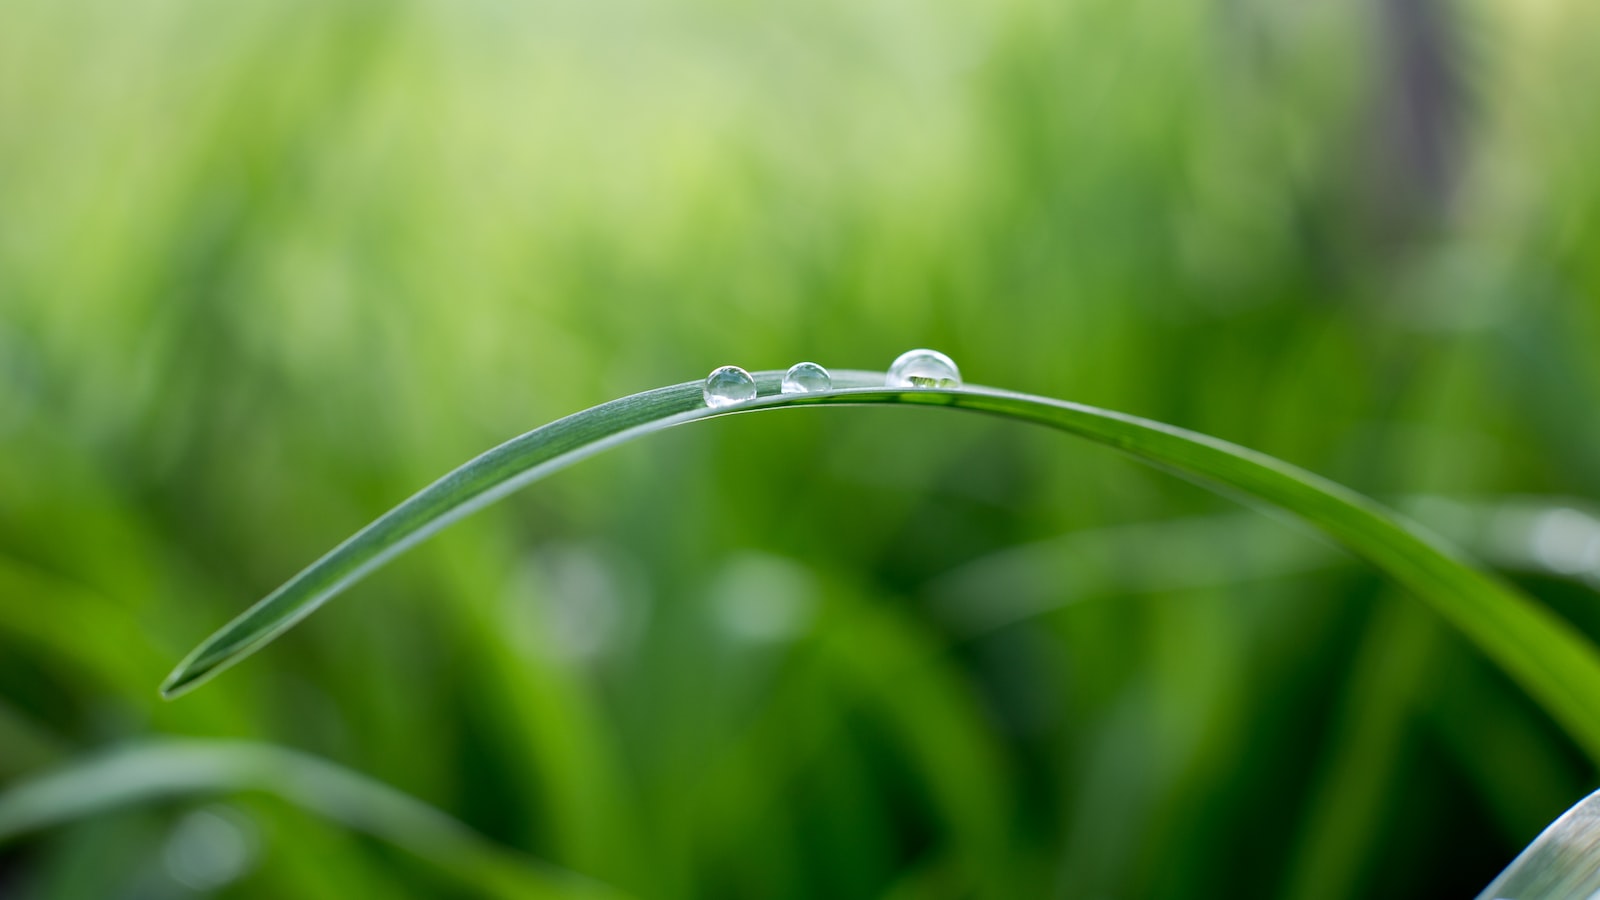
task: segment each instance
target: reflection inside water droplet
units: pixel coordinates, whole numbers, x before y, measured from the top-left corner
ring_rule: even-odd
[[[885,384],[890,387],[947,388],[960,387],[961,376],[954,362],[945,354],[929,349],[914,349],[899,356],[889,368]]]

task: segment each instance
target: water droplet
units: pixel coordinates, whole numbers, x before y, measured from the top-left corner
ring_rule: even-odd
[[[754,399],[757,395],[757,389],[753,378],[748,372],[736,366],[724,366],[714,370],[707,376],[703,389],[703,398],[707,406],[713,408],[720,408]]]
[[[824,367],[812,362],[800,362],[791,367],[786,373],[781,385],[781,390],[783,394],[823,392],[830,390],[832,386],[831,376]]]
[[[888,369],[886,384],[890,387],[949,388],[960,387],[961,376],[955,363],[945,354],[929,349],[913,349],[899,356]]]

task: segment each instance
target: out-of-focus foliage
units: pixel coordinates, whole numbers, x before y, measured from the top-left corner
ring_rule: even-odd
[[[325,758],[442,809],[504,847],[648,897],[1470,896],[1596,779],[1572,741],[1458,636],[1364,570],[1283,525],[1235,516],[1226,501],[1100,449],[1015,425],[901,409],[752,417],[662,436],[571,470],[435,539],[204,691],[165,705],[154,687],[193,643],[360,525],[479,449],[574,409],[724,364],[880,367],[910,345],[944,349],[973,380],[1124,409],[1259,448],[1379,497],[1427,494],[1416,515],[1472,546],[1591,636],[1600,635],[1600,529],[1583,499],[1600,496],[1600,126],[1587,89],[1600,77],[1600,7],[1574,0],[1511,4],[1400,0],[1355,4],[1002,0],[992,3],[592,3],[6,0],[0,27],[0,791],[104,746],[161,735],[250,739]],[[0,895],[27,897],[459,896],[470,882],[291,805],[249,794],[165,800],[85,817],[0,846]]]

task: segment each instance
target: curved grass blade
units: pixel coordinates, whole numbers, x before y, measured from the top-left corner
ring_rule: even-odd
[[[1330,543],[1257,513],[1246,511],[1086,528],[1034,542],[1011,546],[966,562],[941,574],[924,587],[930,608],[949,626],[966,638],[977,636],[1085,601],[1109,596],[1206,590],[1308,574],[1355,562]],[[1151,557],[1163,560],[1159,567],[1142,564]]]
[[[1448,545],[1369,499],[1304,470],[1228,442],[1153,421],[1075,403],[981,387],[941,389],[884,389],[882,372],[841,371],[834,374],[835,391],[813,394],[779,394],[782,372],[757,372],[758,400],[713,410],[703,406],[700,381],[657,389],[606,403],[542,426],[482,454],[416,494],[337,547],[218,631],[183,660],[161,688],[165,697],[180,695],[268,642],[367,573],[457,519],[564,466],[643,435],[701,419],[800,406],[911,404],[955,408],[1040,424],[1089,438],[1224,492],[1242,494],[1297,515],[1384,572],[1459,628],[1549,711],[1592,757],[1600,762],[1600,657],[1587,639],[1552,612],[1474,567]]]
[[[1478,896],[1478,900],[1566,900],[1570,898],[1590,898],[1600,893],[1600,792],[1595,792],[1570,809],[1549,826]]]
[[[270,794],[327,819],[404,849],[497,896],[613,898],[623,896],[613,889],[501,847],[441,811],[387,785],[306,754],[266,744],[230,740],[162,739],[127,745],[70,762],[54,770],[13,785],[0,794],[0,846],[21,836],[117,808],[184,796],[260,792]]]

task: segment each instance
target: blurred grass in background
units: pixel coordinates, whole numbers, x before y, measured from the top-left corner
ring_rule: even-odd
[[[567,412],[724,365],[881,367],[911,345],[949,351],[970,380],[1118,408],[1242,442],[1399,504],[1517,577],[1591,636],[1600,635],[1600,526],[1583,498],[1600,499],[1600,118],[1593,115],[1600,9],[1578,1],[1301,4],[1267,2],[736,3],[242,2],[8,0],[0,12],[0,784],[20,781],[100,749],[169,734],[264,742],[319,757],[433,804],[504,847],[647,897],[1467,897],[1545,824],[1595,785],[1595,764],[1459,637],[1363,569],[1297,531],[1084,443],[1011,424],[900,409],[753,417],[662,436],[583,465],[454,528],[202,692],[165,705],[155,685],[197,640],[377,514],[476,451]],[[446,862],[218,766],[217,782],[30,831],[0,847],[0,895],[27,897],[453,896],[504,890],[493,866]]]

